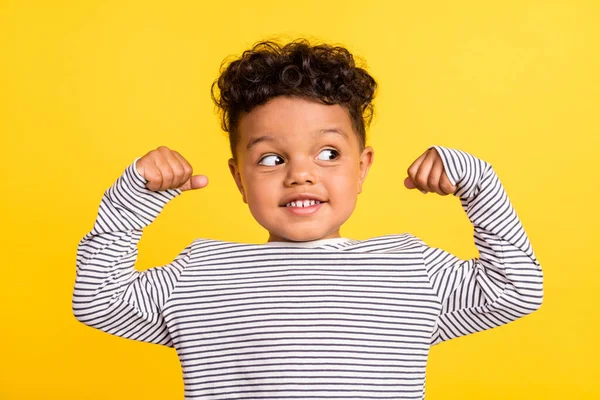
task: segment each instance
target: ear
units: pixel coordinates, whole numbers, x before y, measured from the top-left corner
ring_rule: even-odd
[[[242,195],[243,200],[247,205],[247,201],[244,189],[242,183],[240,174],[236,162],[233,158],[228,159],[228,164],[230,171],[238,189]]]
[[[368,146],[361,152],[360,158],[359,170],[358,193],[362,193],[362,185],[366,178],[370,168],[374,160],[374,151],[372,147]]]

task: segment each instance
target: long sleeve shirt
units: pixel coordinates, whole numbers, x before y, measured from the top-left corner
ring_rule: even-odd
[[[494,169],[487,163],[463,151],[432,145],[438,151],[461,204],[473,226],[478,258],[463,260],[408,233],[357,240],[345,239],[316,241],[300,247],[292,243],[250,244],[204,239],[193,240],[170,264],[138,272],[134,266],[142,231],[181,190],[151,191],[145,187],[146,181],[135,169],[137,158],[104,194],[93,229],[79,243],[72,305],[75,318],[87,325],[121,337],[175,347],[182,366],[186,399],[322,399],[423,399],[425,395],[425,370],[430,347],[442,341],[503,325],[539,309],[543,296],[543,274],[522,225]]]

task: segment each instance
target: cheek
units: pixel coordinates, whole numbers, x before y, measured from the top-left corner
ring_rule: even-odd
[[[349,195],[356,194],[356,189],[358,188],[359,180],[359,171],[355,168],[349,167],[346,173],[334,176],[332,178],[330,181],[330,188],[336,192],[340,193],[345,193]]]
[[[266,204],[270,204],[277,201],[277,192],[274,188],[273,183],[266,180],[257,179],[253,179],[251,185],[246,186],[246,195],[250,206],[258,210],[261,206]]]

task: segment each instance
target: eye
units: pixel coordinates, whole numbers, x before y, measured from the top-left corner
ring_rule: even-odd
[[[322,160],[333,160],[339,157],[339,152],[336,150],[330,149],[327,149],[323,150],[318,154],[317,159]]]
[[[261,165],[270,166],[274,166],[283,163],[283,159],[280,157],[276,155],[268,155],[260,159],[259,164]]]

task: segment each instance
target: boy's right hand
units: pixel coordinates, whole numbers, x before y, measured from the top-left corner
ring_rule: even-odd
[[[149,152],[139,159],[136,164],[136,168],[138,173],[147,180],[146,187],[151,190],[156,191],[161,191],[169,189],[181,189],[182,191],[206,187],[208,183],[208,178],[203,175],[192,175],[193,169],[187,160],[176,151],[170,149],[165,146],[161,146],[156,149]]]

